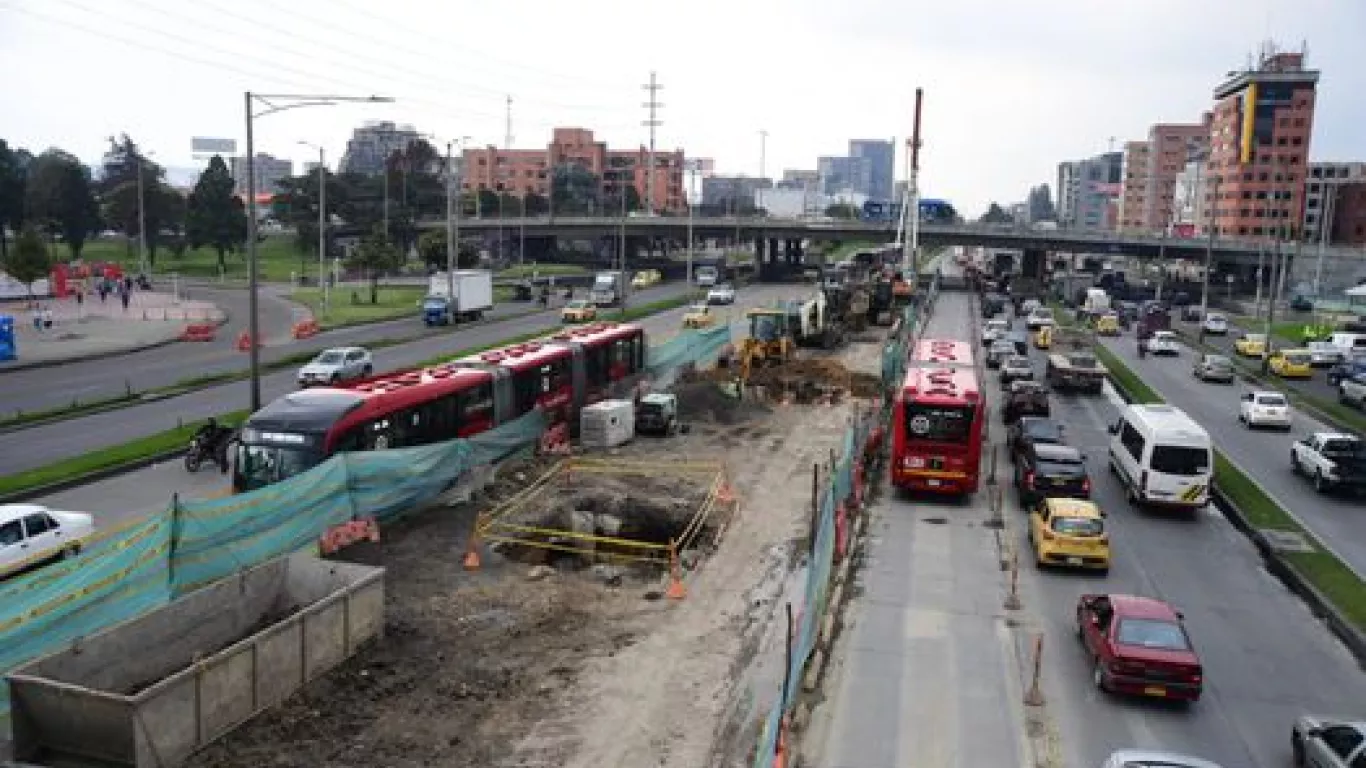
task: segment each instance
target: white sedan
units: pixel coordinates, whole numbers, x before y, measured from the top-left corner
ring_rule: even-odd
[[[48,562],[79,553],[84,543],[94,532],[94,518],[88,513],[56,511],[37,504],[0,504],[0,578],[6,578]]]
[[[1226,316],[1215,313],[1209,313],[1202,322],[1204,333],[1210,335],[1227,335],[1229,328],[1229,324]]]
[[[1278,392],[1262,391],[1255,391],[1243,395],[1240,404],[1239,420],[1250,429],[1258,427],[1274,427],[1289,431],[1293,425],[1290,405],[1285,395]]]
[[[1179,355],[1180,349],[1180,341],[1173,331],[1156,331],[1145,342],[1147,350],[1152,355]]]
[[[1330,341],[1311,341],[1306,344],[1310,357],[1310,364],[1315,367],[1330,367],[1343,361],[1342,349]]]
[[[729,284],[721,284],[710,289],[707,294],[706,301],[707,304],[720,304],[729,305],[734,303],[736,298],[735,289]]]
[[[314,359],[300,368],[297,378],[300,387],[307,387],[311,385],[334,385],[344,381],[370,377],[374,370],[374,363],[370,352],[362,347],[339,347],[325,350],[317,355]]]

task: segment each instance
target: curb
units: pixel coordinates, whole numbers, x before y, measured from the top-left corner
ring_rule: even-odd
[[[7,494],[0,494],[0,504],[21,502],[60,492],[135,471],[182,456],[186,449],[182,447],[114,465],[90,472],[72,476],[65,479]]]
[[[1268,571],[1278,578],[1289,590],[1305,602],[1315,616],[1323,620],[1333,634],[1344,644],[1357,660],[1359,665],[1366,669],[1366,633],[1356,628],[1328,598],[1275,549],[1263,533],[1251,525],[1242,510],[1226,496],[1217,484],[1212,484],[1212,496],[1220,512],[1233,526],[1250,539],[1265,563]],[[1127,402],[1132,402],[1133,396],[1119,383],[1111,377],[1110,384]],[[1303,534],[1317,544],[1317,537],[1306,528]]]

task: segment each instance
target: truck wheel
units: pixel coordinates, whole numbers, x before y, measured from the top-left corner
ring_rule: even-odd
[[[1316,469],[1313,478],[1313,485],[1316,492],[1321,494],[1326,493],[1329,489],[1329,485],[1323,477],[1321,470]]]

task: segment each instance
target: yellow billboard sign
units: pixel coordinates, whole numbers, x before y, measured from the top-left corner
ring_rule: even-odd
[[[1254,82],[1249,84],[1243,97],[1242,129],[1240,139],[1240,164],[1251,164],[1255,130],[1255,114],[1257,99],[1257,84]]]

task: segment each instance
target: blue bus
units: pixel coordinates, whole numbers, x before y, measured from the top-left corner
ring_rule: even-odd
[[[956,210],[949,201],[938,199],[921,199],[918,205],[921,223],[955,223],[958,218]],[[881,222],[886,223],[898,221],[901,215],[902,203],[898,202],[869,200],[863,204],[860,219],[866,222]]]

